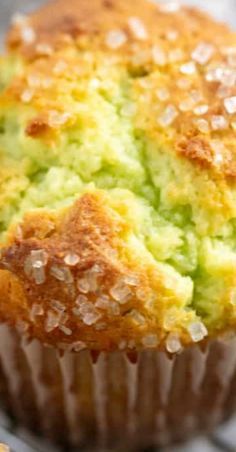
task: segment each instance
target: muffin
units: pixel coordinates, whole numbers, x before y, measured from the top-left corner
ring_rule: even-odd
[[[9,447],[3,444],[0,444],[0,452],[10,452],[10,451]]]
[[[236,292],[236,35],[225,26],[217,23],[202,13],[173,2],[159,3],[138,0],[134,3],[123,0],[55,0],[28,17],[16,14],[7,38],[7,50],[0,60],[0,224],[1,230],[0,289],[0,397],[2,405],[18,422],[62,444],[93,448],[118,447],[129,450],[180,441],[201,431],[209,431],[235,411],[236,363],[235,352]]]

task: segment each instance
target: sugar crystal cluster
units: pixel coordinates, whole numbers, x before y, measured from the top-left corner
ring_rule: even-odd
[[[186,345],[198,343],[235,327],[236,227],[235,183],[236,179],[236,38],[234,33],[209,18],[174,1],[157,2],[138,0],[134,4],[125,0],[98,0],[71,2],[71,19],[67,14],[67,2],[57,0],[58,8],[49,4],[41,12],[29,17],[15,15],[8,39],[8,52],[0,60],[0,96],[1,106],[0,129],[0,232],[2,247],[0,255],[0,318],[15,324],[19,332],[66,350],[78,352],[88,347],[96,349],[126,350],[130,355],[140,348],[159,348],[171,354],[180,353]]]

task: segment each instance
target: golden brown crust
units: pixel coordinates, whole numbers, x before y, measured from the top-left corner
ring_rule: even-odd
[[[42,118],[36,118],[31,121],[28,124],[25,131],[27,136],[34,138],[44,136],[49,130],[48,123]]]
[[[42,341],[59,347],[68,346],[76,348],[85,344],[91,348],[110,349],[119,347],[120,342],[127,348],[129,343],[141,347],[143,338],[153,333],[157,339],[158,322],[148,319],[147,312],[143,297],[148,301],[150,294],[150,283],[142,272],[142,267],[122,256],[124,245],[121,237],[125,232],[126,226],[113,218],[105,204],[105,199],[99,194],[85,194],[74,206],[59,217],[50,217],[46,214],[32,214],[27,216],[21,227],[11,239],[8,247],[3,250],[1,259],[0,314],[1,319],[22,328],[31,337],[36,337]],[[44,265],[34,266],[35,251],[41,254],[35,257]],[[136,311],[140,319],[140,324],[130,315]],[[142,298],[138,299],[137,291],[142,292]],[[81,307],[84,303],[84,311]]]
[[[235,50],[236,36],[226,26],[216,23],[200,12],[190,8],[181,7],[177,12],[170,12],[164,7],[145,0],[135,1],[135,11],[132,2],[121,0],[94,0],[89,2],[85,0],[57,0],[50,3],[26,20],[18,21],[8,34],[8,46],[10,50],[16,52],[33,61],[32,68],[53,79],[58,84],[53,68],[63,53],[63,49],[76,48],[94,53],[94,61],[99,58],[98,51],[107,55],[111,52],[120,58],[120,63],[134,76],[133,85],[135,102],[138,98],[137,126],[145,129],[145,133],[155,136],[163,135],[165,142],[167,132],[169,144],[175,148],[176,154],[190,161],[192,165],[210,170],[230,182],[234,181],[236,174],[235,170],[236,88]],[[48,136],[49,120],[46,114],[41,114],[30,121],[26,130],[27,135],[36,138]],[[18,80],[11,88],[7,95],[21,98],[29,87],[26,80]],[[34,97],[48,96],[44,102],[47,111],[53,100],[57,101],[54,89],[45,94],[41,88],[34,93]],[[76,58],[71,57],[67,62],[68,66],[64,71],[69,72],[73,80],[73,72],[78,63],[78,53]],[[135,79],[135,73],[142,71],[146,76],[146,82],[139,86],[140,78]],[[169,94],[166,99],[156,93],[164,88]],[[222,144],[221,150],[217,149],[213,142],[220,139]],[[85,63],[82,59],[78,65],[85,71]],[[32,100],[34,105],[41,110],[41,103]],[[64,105],[58,105],[59,111],[63,110]],[[152,92],[152,96],[147,97],[147,92]]]
[[[1,98],[3,109],[30,103],[35,116],[29,119],[25,132],[32,139],[53,140],[68,123],[73,126],[78,118],[73,110],[73,91],[78,79],[78,66],[88,86],[92,67],[101,65],[105,58],[111,61],[129,77],[131,98],[137,108],[134,118],[134,128],[145,133],[146,138],[163,146],[173,159],[184,159],[190,162],[197,175],[207,172],[207,179],[216,181],[206,202],[209,208],[231,218],[233,209],[228,184],[236,178],[236,145],[235,140],[236,118],[236,52],[232,50],[236,43],[236,36],[223,25],[217,24],[200,12],[183,7],[177,12],[168,12],[160,6],[141,0],[134,3],[124,0],[69,0],[58,0],[50,3],[28,19],[19,19],[8,35],[8,49],[22,57],[25,65],[22,76],[16,77]],[[169,286],[158,263],[143,262],[141,257],[133,256],[127,244],[128,226],[113,211],[100,191],[96,194],[86,193],[70,208],[53,215],[43,212],[26,215],[19,231],[14,230],[1,255],[0,318],[25,330],[29,336],[58,347],[76,349],[86,346],[99,349],[130,348],[162,344],[170,330],[163,328],[165,311],[179,303],[177,282]],[[193,311],[180,309],[175,312],[177,326],[173,333],[180,334],[183,344],[191,341],[187,328],[191,320],[196,321]],[[68,105],[64,105],[63,91],[68,94]],[[199,187],[201,204],[204,189]],[[179,196],[175,187],[170,195]]]
[[[212,36],[215,31],[221,34],[226,32],[227,28],[223,25],[215,23],[204,14],[190,8],[183,8],[176,14],[170,14],[163,12],[161,8],[150,1],[142,0],[135,1],[135,9],[132,2],[127,2],[124,0],[110,0],[109,2],[102,0],[93,0],[89,2],[86,0],[70,0],[68,3],[63,0],[55,0],[50,2],[30,17],[29,25],[35,32],[36,38],[33,44],[22,41],[21,28],[17,26],[10,31],[8,38],[8,44],[11,49],[16,49],[28,55],[32,52],[31,57],[35,51],[38,43],[63,44],[63,37],[67,41],[69,36],[74,39],[84,37],[95,38],[95,43],[104,46],[104,37],[108,31],[118,29],[124,31],[133,42],[137,42],[129,26],[129,18],[134,17],[141,18],[144,25],[147,30],[149,42],[155,41],[156,37],[161,37],[166,41],[166,32],[170,29],[176,29],[182,34],[190,35],[194,41],[200,34],[201,39],[207,36]]]

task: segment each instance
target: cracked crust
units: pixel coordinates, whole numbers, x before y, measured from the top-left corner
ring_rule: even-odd
[[[151,265],[139,264],[130,254],[128,249],[125,253],[127,226],[122,220],[115,217],[103,194],[86,194],[71,208],[64,211],[58,216],[43,214],[28,214],[18,231],[13,231],[9,246],[3,250],[1,259],[0,312],[1,319],[15,325],[31,337],[36,337],[42,341],[61,348],[66,347],[76,348],[87,346],[91,348],[108,350],[117,348],[120,344],[126,348],[134,344],[141,348],[146,337],[152,340],[151,346],[157,345],[161,338],[161,310],[159,310],[159,320],[150,315],[156,291],[164,296],[166,291],[160,274],[155,276]]]
[[[54,79],[55,83],[61,83],[53,72],[52,68],[70,48],[94,53],[94,62],[101,57],[101,53],[116,55],[118,65],[123,65],[133,74],[144,71],[147,85],[134,82],[134,97],[139,96],[137,121],[138,127],[144,127],[147,133],[154,134],[168,134],[168,141],[175,149],[176,155],[184,158],[202,170],[207,169],[230,182],[236,180],[235,143],[236,115],[235,52],[236,36],[226,26],[216,23],[204,14],[191,8],[181,8],[177,11],[169,13],[162,7],[143,0],[138,0],[135,4],[135,12],[132,2],[94,0],[90,2],[86,0],[57,0],[50,3],[24,21],[18,19],[8,35],[7,41],[9,50],[20,54],[25,58],[35,62],[33,67],[43,74]],[[53,89],[46,94],[45,103],[45,111],[30,121],[26,129],[28,135],[35,138],[46,137],[50,131],[50,126],[47,114],[47,95],[49,106],[55,93]],[[11,88],[8,96],[21,96],[28,88],[28,82],[23,79]],[[78,54],[76,58],[71,57],[65,62],[69,65],[64,70],[73,72]],[[164,89],[172,94],[164,102],[156,93]],[[85,72],[91,70],[84,61],[79,62]],[[45,96],[41,89],[35,89],[35,97]],[[221,140],[221,149],[215,149],[214,140]],[[122,34],[113,38],[113,44],[109,39],[110,33]],[[150,112],[156,107],[156,114],[150,116]],[[153,95],[148,98],[146,94],[150,89]],[[63,105],[57,105],[59,110],[63,112]],[[167,112],[170,105],[174,113]],[[227,104],[232,99],[233,105]],[[47,60],[39,62],[42,58]]]

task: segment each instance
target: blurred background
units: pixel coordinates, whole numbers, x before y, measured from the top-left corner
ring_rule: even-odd
[[[185,445],[175,448],[167,449],[164,451],[144,451],[148,452],[236,452],[236,420],[234,420],[221,428],[212,436],[208,438],[199,438]],[[47,444],[32,437],[26,432],[20,429],[16,430],[4,416],[0,414],[0,442],[6,443],[10,446],[11,452],[58,452]],[[208,11],[217,19],[221,21],[228,22],[236,31],[236,0],[182,0],[181,3],[189,4],[199,7]],[[28,12],[43,4],[47,0],[0,0],[0,46],[3,46],[4,39],[4,35],[9,24],[12,14],[18,12]],[[131,1],[135,4],[135,0],[126,0]],[[108,451],[99,451],[102,452],[110,452]]]

